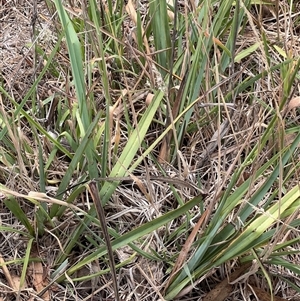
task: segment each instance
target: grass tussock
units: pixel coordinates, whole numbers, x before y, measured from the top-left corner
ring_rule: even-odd
[[[0,300],[234,300],[299,300],[299,209],[300,200],[299,177],[299,46],[299,6],[291,1],[163,1],[159,0],[143,1],[66,1],[50,0],[29,2],[2,0],[0,11],[0,68],[1,72],[0,97]]]

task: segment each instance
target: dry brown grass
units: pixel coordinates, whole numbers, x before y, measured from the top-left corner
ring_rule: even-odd
[[[224,192],[236,166],[240,166],[255,144],[261,137],[271,117],[265,106],[273,108],[279,114],[278,109],[283,92],[280,74],[271,78],[265,78],[257,82],[256,91],[245,91],[237,97],[237,105],[230,113],[224,109],[225,120],[221,125],[216,117],[207,109],[206,124],[201,125],[194,123],[199,128],[186,135],[181,150],[180,164],[174,167],[170,164],[166,169],[168,176],[186,180],[197,187],[200,174],[202,189],[206,194],[203,206],[210,209],[212,213],[220,197]],[[46,53],[50,53],[56,36],[55,30],[58,26],[56,19],[48,10],[43,0],[36,4],[36,11],[31,1],[17,0],[2,0],[0,11],[0,59],[1,81],[7,92],[18,102],[22,101],[43,65],[43,59],[35,50],[33,42],[43,49]],[[77,283],[61,284],[51,283],[50,276],[54,261],[63,247],[67,237],[73,233],[78,223],[70,209],[64,213],[63,219],[55,221],[56,228],[48,231],[35,243],[36,254],[31,255],[42,259],[42,270],[37,266],[30,266],[22,292],[18,296],[17,289],[22,267],[17,264],[8,264],[8,269],[0,268],[0,300],[52,300],[56,301],[69,300],[115,300],[110,275],[106,274],[94,279]],[[119,283],[122,300],[164,300],[162,294],[166,280],[169,258],[177,254],[187,238],[184,225],[186,217],[183,217],[147,237],[139,246],[145,251],[153,250],[159,254],[165,254],[166,258],[160,262],[136,256],[134,261],[119,270]],[[147,176],[145,181],[134,183],[130,180],[124,182],[117,189],[111,202],[105,207],[107,223],[121,234],[173,209],[175,201],[169,185],[161,181],[147,181]],[[265,7],[263,14],[253,7],[253,15],[244,36],[238,36],[237,47],[244,48],[262,40],[261,33],[263,29],[270,44],[276,44],[292,56],[298,56],[300,43],[297,31],[299,26],[293,24],[294,17],[290,18],[288,4],[280,0],[278,24],[276,18],[276,10]],[[3,263],[25,257],[27,241],[17,231],[25,230],[1,201],[0,206],[0,225],[9,227],[13,226],[15,232],[0,232],[0,257]],[[37,152],[32,154],[26,166],[17,166],[15,170],[1,169],[0,181],[15,192],[26,194],[30,191],[39,191],[38,180],[35,172],[38,156]],[[61,49],[55,60],[58,70],[62,75],[58,77],[52,76],[50,72],[45,75],[38,86],[36,97],[39,102],[56,92],[63,93],[71,102],[75,92],[69,88],[68,75],[69,69],[66,49]],[[238,262],[232,262],[210,272],[177,300],[200,300],[222,280],[229,276]],[[261,294],[268,291],[267,281],[255,273],[246,277],[231,287],[226,300],[254,300],[252,296]],[[266,68],[268,59],[261,44],[261,49],[237,64],[236,69],[241,72],[233,80],[238,82],[254,71],[261,72]],[[261,150],[260,156],[241,176],[237,183],[241,183],[267,161],[277,147],[276,142],[270,141],[267,147]],[[68,259],[69,263],[75,263],[91,253],[91,248],[96,248],[88,239],[79,242],[78,248],[73,250]],[[52,165],[48,175],[50,180],[59,182],[68,166],[68,160],[58,156]],[[288,300],[300,300],[299,294],[279,281],[274,285],[274,294]],[[76,277],[81,277],[107,268],[107,263],[100,260],[78,271]],[[135,113],[142,113],[145,108],[143,90],[131,95]],[[100,75],[95,71],[95,94],[98,110],[103,106],[103,99]],[[129,88],[133,88],[139,79],[131,77],[121,79],[110,65],[112,81],[121,81]],[[200,193],[195,189],[175,185],[177,193],[187,200]],[[160,176],[160,172],[153,167],[150,160],[146,161],[137,172],[143,176],[148,174]],[[133,255],[133,249],[123,247],[116,252],[116,262],[122,262]],[[76,206],[87,212],[91,204],[86,193],[82,193],[82,199],[77,199]],[[99,228],[93,224],[87,230],[87,237],[96,240],[100,245]],[[121,104],[119,108],[121,131],[119,148],[126,142],[121,132],[126,130]],[[31,220],[34,215],[35,207],[20,199],[23,209]],[[169,233],[178,228],[183,232],[176,241],[166,239]],[[21,122],[22,131],[28,141],[34,145],[27,125]],[[36,292],[42,289],[36,285],[39,280],[43,282],[42,288],[50,286],[44,298]],[[248,196],[252,195],[261,184],[259,179],[249,187]],[[154,127],[147,138],[154,141],[158,135],[158,129]],[[293,187],[299,179],[296,173],[285,187]],[[115,101],[123,93],[116,87],[111,93]],[[299,116],[288,113],[289,121],[299,124]],[[269,273],[276,274],[286,273],[275,266]],[[275,50],[271,55],[280,62],[283,57]],[[41,32],[36,41],[33,32],[33,25]],[[199,120],[200,108],[195,107],[195,119]],[[4,102],[4,110],[10,111],[12,104]],[[250,93],[255,95],[259,101],[250,102]],[[297,256],[292,256],[292,260],[299,265],[300,260]],[[256,300],[268,300],[269,295],[256,298]],[[50,185],[54,190],[47,193],[54,195],[56,183]],[[82,4],[78,1],[73,5],[79,10]],[[298,94],[298,83],[295,83],[294,95]],[[222,98],[226,91],[220,91],[218,97]],[[278,34],[284,46],[277,42]],[[299,281],[292,274],[291,281]],[[140,90],[145,82],[137,85]],[[212,103],[208,96],[205,102]],[[30,101],[25,108],[30,110]],[[299,234],[290,231],[290,236]],[[195,219],[201,214],[195,212]],[[210,221],[206,219],[203,228]],[[224,89],[231,89],[229,84]],[[59,232],[59,237],[53,234]],[[283,123],[283,128],[288,125]]]

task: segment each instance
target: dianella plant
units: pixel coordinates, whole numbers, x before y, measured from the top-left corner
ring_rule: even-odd
[[[240,1],[181,1],[177,0],[125,1],[72,1],[46,0],[32,7],[42,11],[40,23],[32,27],[32,38],[28,46],[34,65],[31,80],[24,90],[7,84],[8,72],[1,82],[0,142],[1,193],[4,211],[13,222],[0,225],[1,232],[23,237],[26,241],[15,258],[11,253],[0,266],[19,266],[20,285],[14,288],[21,294],[34,261],[50,267],[45,285],[34,288],[39,296],[50,297],[49,288],[53,284],[66,288],[66,294],[86,300],[92,296],[108,300],[186,300],[197,297],[211,300],[207,294],[223,280],[227,281],[222,301],[234,292],[235,299],[246,294],[266,295],[268,300],[300,293],[297,281],[300,273],[299,258],[299,145],[298,90],[299,68],[297,28],[293,3],[248,0]],[[285,284],[286,291],[278,293],[278,283]],[[242,266],[239,278],[231,275]],[[257,288],[253,279],[260,279],[262,286]],[[51,260],[46,256],[47,252],[53,253]],[[238,282],[239,290],[233,289]]]

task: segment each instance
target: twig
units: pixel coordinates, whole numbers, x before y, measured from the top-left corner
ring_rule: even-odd
[[[109,261],[112,277],[114,290],[115,292],[115,297],[116,301],[120,301],[119,295],[119,291],[118,286],[117,277],[114,260],[112,247],[111,245],[110,238],[108,233],[105,215],[100,199],[96,181],[92,180],[88,185],[89,190],[93,200],[95,207],[99,220],[106,243],[106,245],[108,253]]]

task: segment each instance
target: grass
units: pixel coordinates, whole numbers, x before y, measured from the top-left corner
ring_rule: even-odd
[[[5,293],[0,300],[30,300],[33,296],[47,300],[189,300],[216,298],[242,300],[253,297],[269,300],[297,298],[300,292],[297,280],[299,276],[299,157],[298,82],[299,76],[297,6],[287,1],[209,1],[190,2],[153,0],[137,2],[118,0],[79,2],[46,1],[31,6],[38,9],[37,19],[32,20],[31,36],[24,23],[20,32],[13,25],[5,30],[14,36],[23,35],[15,45],[8,40],[1,51],[3,58],[0,90],[1,188],[0,284]],[[4,25],[20,17],[21,5],[13,9],[9,1],[5,1],[0,22]],[[22,58],[18,57],[19,42],[26,51]]]

